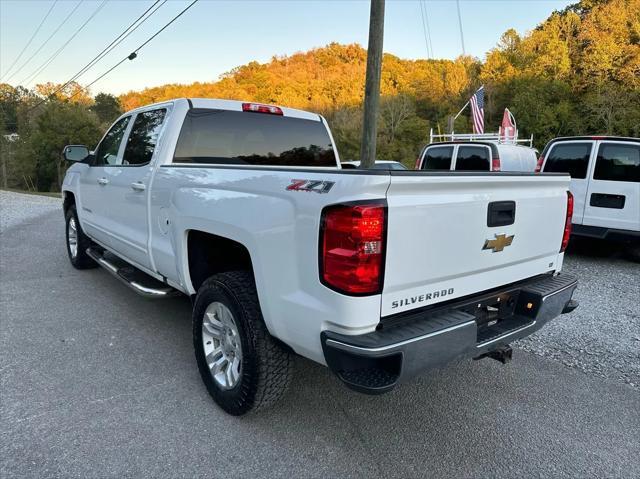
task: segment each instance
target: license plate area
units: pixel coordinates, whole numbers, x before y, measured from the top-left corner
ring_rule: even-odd
[[[467,307],[466,311],[475,316],[478,327],[490,327],[505,319],[512,317],[515,311],[519,295],[519,291],[516,290],[481,299],[474,304]]]
[[[465,307],[465,311],[475,316],[477,328],[477,343],[479,344],[487,342],[499,337],[528,324],[532,322],[531,318],[517,314],[520,308],[521,292],[518,288],[513,290],[480,299],[475,304]]]

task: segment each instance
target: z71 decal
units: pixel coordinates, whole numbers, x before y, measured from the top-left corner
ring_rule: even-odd
[[[291,179],[291,184],[286,187],[286,191],[302,191],[319,193],[321,194],[328,193],[334,185],[336,183],[331,181],[315,180]]]

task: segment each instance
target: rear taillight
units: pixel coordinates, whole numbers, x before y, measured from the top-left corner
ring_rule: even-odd
[[[422,157],[418,157],[416,160],[414,168],[414,170],[418,170],[420,168],[421,158]]]
[[[560,252],[564,252],[568,245],[570,237],[572,226],[572,218],[574,206],[574,198],[571,192],[567,191],[567,204],[565,225],[564,230]]]
[[[499,158],[493,158],[492,161],[492,171],[501,171],[501,163]]]
[[[540,156],[538,160],[535,168],[535,172],[537,173],[541,172],[544,160],[544,156]]]
[[[322,283],[335,290],[350,295],[378,294],[382,289],[386,231],[386,204],[382,202],[364,203],[333,205],[324,209],[322,214],[320,236],[320,278]]]
[[[279,115],[283,115],[283,112],[281,108],[276,106],[263,104],[253,103],[243,103],[242,106],[243,111],[248,112],[264,113],[268,114]]]

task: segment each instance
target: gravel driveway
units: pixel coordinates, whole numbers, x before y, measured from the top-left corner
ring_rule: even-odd
[[[566,269],[579,275],[579,310],[554,322],[528,340],[517,343],[513,361],[505,366],[493,361],[461,361],[433,371],[382,396],[364,396],[348,390],[323,367],[302,359],[298,361],[292,387],[282,402],[268,411],[238,419],[223,414],[209,398],[196,370],[191,341],[190,304],[186,297],[154,302],[137,296],[101,269],[74,271],[66,256],[60,199],[0,192],[0,478],[51,477],[319,477],[640,477],[638,345],[637,289],[640,277],[639,267],[616,254],[575,252],[566,258]]]
[[[635,388],[640,388],[640,265],[624,258],[621,249],[611,245],[590,241],[580,241],[565,258],[563,270],[579,277],[579,285],[574,296],[581,306],[573,313],[550,323],[535,334],[518,342],[517,346],[538,355],[560,361],[564,365],[582,370],[586,373],[622,381]]]
[[[47,196],[24,194],[0,190],[0,233],[10,227],[26,221],[27,222],[42,215],[57,209],[62,214],[60,211],[62,202],[61,198],[55,198]]]

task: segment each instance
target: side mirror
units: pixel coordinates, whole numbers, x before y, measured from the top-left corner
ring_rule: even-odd
[[[63,156],[65,160],[72,162],[81,162],[87,158],[90,154],[89,150],[86,146],[82,145],[66,145],[63,150]]]

